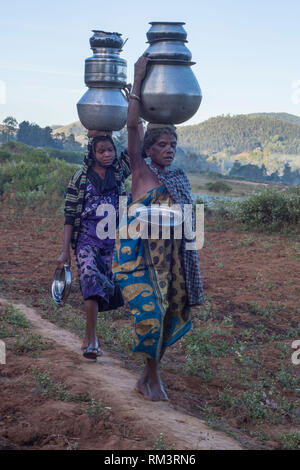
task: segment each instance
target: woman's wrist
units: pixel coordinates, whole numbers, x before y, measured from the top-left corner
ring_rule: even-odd
[[[141,101],[140,96],[132,93],[129,95],[129,99],[133,99],[138,101],[139,102]]]
[[[133,87],[131,91],[132,95],[133,94],[139,95],[140,93],[142,81],[142,79],[137,79],[135,78]]]
[[[134,76],[134,83],[133,88],[134,86],[135,85],[140,85],[143,80],[144,77],[142,75],[136,74]]]

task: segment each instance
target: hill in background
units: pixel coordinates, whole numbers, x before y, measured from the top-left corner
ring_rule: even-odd
[[[52,126],[52,135],[55,136],[58,134],[65,134],[65,136],[68,136],[72,134],[74,135],[76,141],[80,143],[80,144],[84,146],[87,144],[88,140],[87,135],[87,131],[84,127],[80,122],[79,120],[68,125],[57,127],[59,126]]]
[[[287,120],[271,117],[268,115],[237,115],[235,116],[220,116],[209,119],[202,123],[196,125],[186,126],[178,128],[178,132],[180,140],[180,145],[186,150],[200,154],[207,154],[209,155],[220,152],[226,152],[226,155],[235,155],[244,152],[250,152],[258,148],[265,149],[268,147],[272,151],[288,154],[296,154],[300,155],[300,125]]]
[[[284,120],[292,123],[300,125],[300,117],[298,116],[287,113],[276,113],[272,112],[274,113],[253,113],[249,114],[249,116],[258,117],[262,116],[267,117]]]
[[[240,154],[244,152],[250,152],[259,147],[263,149],[267,147],[276,152],[293,155],[300,155],[300,117],[286,113],[253,113],[255,114],[230,116],[220,116],[209,119],[200,124],[183,126],[178,127],[178,133],[180,140],[180,145],[185,151],[189,151],[200,155],[202,154],[211,155],[221,152],[225,152],[227,156]],[[86,130],[79,121],[67,125],[53,129],[53,135],[60,133],[67,135],[73,134],[76,140],[84,144],[87,142]]]
[[[214,117],[196,125],[179,126],[177,129],[180,148],[177,153],[175,165],[180,166],[189,171],[211,171],[231,176],[234,167],[234,177],[248,178],[261,181],[266,176],[273,175],[276,180],[283,175],[287,164],[293,172],[300,168],[300,117],[286,113],[255,113],[246,115],[226,116]],[[87,144],[86,130],[79,121],[52,130],[54,135],[63,133],[67,136],[73,133],[76,140],[83,145]],[[120,143],[120,147],[126,146],[127,138],[126,127],[120,132],[115,134],[116,141]],[[241,166],[237,166],[235,162],[239,162]],[[263,172],[257,172],[258,167]]]

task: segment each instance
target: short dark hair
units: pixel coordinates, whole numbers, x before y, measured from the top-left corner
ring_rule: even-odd
[[[115,155],[117,153],[116,150],[116,148],[113,140],[111,136],[109,135],[98,135],[100,136],[95,136],[92,140],[91,145],[95,153],[96,149],[96,147],[97,143],[102,142],[104,142],[109,141],[112,145],[115,151]]]
[[[86,155],[84,160],[88,167],[93,166],[93,165],[95,161],[95,155],[96,145],[98,142],[102,142],[109,141],[112,145],[114,149],[115,153],[116,158],[117,157],[117,153],[115,145],[113,140],[111,136],[109,135],[98,135],[100,136],[95,136],[88,144],[88,151]]]
[[[173,135],[176,139],[177,141],[177,134],[175,130],[174,128],[174,130],[169,127],[161,127],[157,128],[153,128],[146,131],[143,141],[142,152],[142,157],[147,158],[146,150],[148,150],[151,146],[155,144],[155,143],[162,134]]]

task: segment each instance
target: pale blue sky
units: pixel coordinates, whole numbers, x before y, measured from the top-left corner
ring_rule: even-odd
[[[148,21],[184,21],[193,58],[197,63],[193,68],[203,92],[203,100],[198,112],[187,124],[197,123],[215,115],[260,112],[285,112],[300,115],[300,99],[293,100],[293,94],[298,91],[292,85],[300,87],[299,49],[300,45],[300,0],[242,0],[205,0],[197,2],[193,0],[109,1],[57,1],[18,0],[1,4],[0,14],[0,88],[5,82],[6,94],[6,104],[0,104],[0,122],[8,115],[13,115],[18,121],[27,120],[43,125],[66,124],[78,120],[76,104],[85,89],[83,77],[85,59],[92,54],[88,44],[92,29],[97,29],[121,32],[124,38],[130,37],[121,56],[128,61],[128,81],[132,80],[134,62],[146,48],[146,33],[149,28]]]

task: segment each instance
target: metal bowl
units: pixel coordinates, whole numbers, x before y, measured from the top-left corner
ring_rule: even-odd
[[[52,297],[54,302],[58,304],[66,300],[70,292],[71,288],[72,279],[71,272],[69,266],[65,264],[63,269],[56,269],[54,275],[51,288]]]
[[[174,227],[182,224],[184,220],[183,215],[181,210],[174,210],[169,207],[157,206],[147,206],[136,209],[138,213],[137,219],[141,222],[147,223],[151,225],[161,226],[159,227],[167,226]]]

